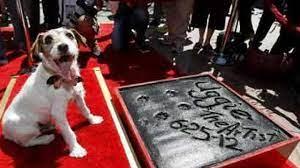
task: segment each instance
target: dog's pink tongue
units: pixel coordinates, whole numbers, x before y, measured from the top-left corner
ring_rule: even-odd
[[[64,63],[60,63],[59,66],[62,74],[61,74],[65,80],[72,80],[72,75],[73,77],[71,70],[71,68],[72,62],[62,62]]]

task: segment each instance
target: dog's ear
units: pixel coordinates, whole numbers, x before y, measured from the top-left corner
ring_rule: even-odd
[[[42,45],[43,41],[42,41],[44,33],[43,35],[43,33],[39,33],[36,39],[32,45],[31,49],[31,53],[34,55],[39,55],[40,52],[42,52]]]
[[[87,46],[87,42],[86,38],[81,35],[78,31],[74,29],[70,29],[74,35],[78,43],[79,44],[83,44],[86,48]]]

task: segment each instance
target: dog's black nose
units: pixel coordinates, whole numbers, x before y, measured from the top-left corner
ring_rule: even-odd
[[[63,53],[66,53],[68,50],[69,49],[67,44],[63,43],[63,44],[58,45],[58,50]]]

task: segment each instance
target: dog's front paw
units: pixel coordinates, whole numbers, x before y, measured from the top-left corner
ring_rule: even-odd
[[[80,145],[79,144],[75,145],[75,146],[71,151],[69,155],[69,156],[77,158],[81,158],[87,155],[87,151]]]
[[[89,122],[92,124],[99,124],[104,120],[103,117],[99,116],[94,116],[94,114],[91,118],[90,116]]]

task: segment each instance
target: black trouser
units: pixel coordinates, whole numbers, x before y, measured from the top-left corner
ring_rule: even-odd
[[[136,39],[136,43],[140,45],[142,45],[145,41],[145,34],[147,29],[149,18],[149,16],[147,10],[141,7],[129,8],[125,3],[121,3],[120,2],[119,7],[114,19],[114,26],[112,34],[112,45],[114,49],[119,50],[126,49],[128,46],[128,42],[130,37],[131,31],[131,29],[133,29],[137,32]]]
[[[226,15],[230,6],[230,2],[227,0],[212,0],[208,1],[204,0],[196,0],[194,4],[194,6],[191,23],[191,27],[202,28],[206,28],[208,23],[208,28],[215,30],[223,30],[225,25],[225,21]],[[207,24],[207,21],[209,15],[209,20]]]
[[[39,4],[39,0],[21,0],[22,5],[24,14],[27,16],[28,16],[30,25],[29,24],[29,28],[31,39],[32,40],[34,40],[39,32],[39,24],[40,14],[39,9],[40,11]],[[24,31],[22,23],[19,17],[18,16],[17,8],[16,4],[16,0],[6,0],[6,3],[8,7],[9,13],[10,11],[12,21],[15,31],[15,39],[17,43],[24,42],[25,40],[24,35]],[[25,20],[26,22],[26,17]]]
[[[44,16],[45,25],[46,24],[48,29],[52,29],[58,27],[59,25],[59,4],[58,0],[42,0]]]
[[[300,50],[300,36],[295,33],[290,32],[282,28],[280,32],[280,34],[276,42],[272,48],[271,51],[271,53],[277,54],[281,54],[282,53],[287,52],[293,48],[295,48],[298,53]]]
[[[254,32],[251,19],[252,13],[252,5],[254,4],[255,0],[239,0],[239,15],[240,27],[240,31],[243,35],[247,36],[254,33]]]
[[[255,36],[254,36],[252,45],[256,46],[258,47],[263,39],[265,38],[275,19],[274,15],[268,10],[264,10],[264,12],[259,23]]]
[[[274,14],[271,12],[269,8],[265,6],[264,9],[264,11],[259,23],[257,30],[252,42],[252,45],[256,47],[260,47],[259,46],[261,42],[266,36],[268,32],[275,20]],[[284,0],[275,0],[275,5],[282,11],[283,11],[284,5]]]
[[[163,16],[163,11],[161,2],[157,2],[159,1],[155,2],[154,3],[154,7],[153,16],[154,20],[158,21],[159,23],[160,21]]]

